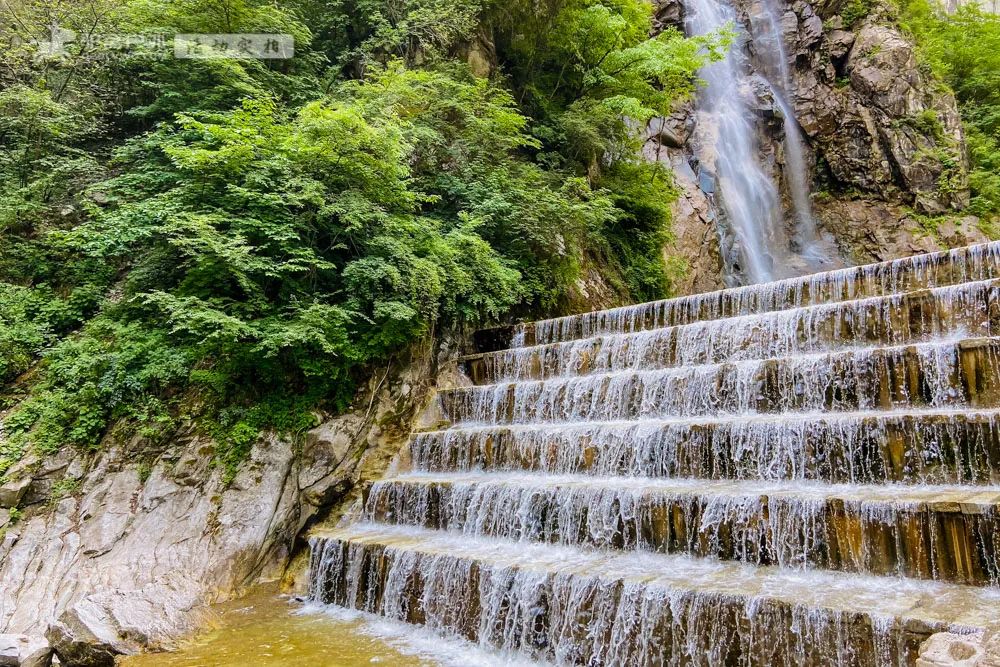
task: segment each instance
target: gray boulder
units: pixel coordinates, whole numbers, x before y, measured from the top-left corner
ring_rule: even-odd
[[[40,636],[9,634],[0,634],[0,667],[48,667],[52,662],[53,651],[46,639]]]
[[[116,655],[137,653],[142,647],[127,639],[117,621],[107,608],[92,599],[84,598],[63,612],[57,620],[49,626],[46,637],[62,663],[74,667],[114,667]]]

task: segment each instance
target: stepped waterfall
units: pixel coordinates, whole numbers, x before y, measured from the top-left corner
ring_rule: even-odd
[[[706,68],[696,106],[696,156],[701,172],[708,175],[738,250],[729,278],[744,287],[478,332],[467,355],[458,360],[464,384],[436,393],[437,424],[413,434],[389,476],[368,487],[349,521],[311,536],[310,599],[421,626],[443,637],[474,643],[502,661],[518,659],[558,665],[906,665],[914,663],[921,642],[935,632],[978,633],[997,617],[1000,589],[1000,243],[803,276],[836,265],[820,238],[810,209],[806,150],[787,97],[789,78],[776,7],[766,0],[727,58]],[[744,100],[751,76],[744,41],[750,38],[759,57],[752,76],[764,78],[784,118],[785,214],[781,188],[760,158],[757,121]],[[713,0],[687,0],[687,32],[702,35],[738,21],[732,6]]]
[[[310,596],[316,601],[369,612],[478,644],[503,656],[564,665],[912,665],[920,643],[934,632],[975,633],[997,617],[1000,593],[1000,242],[947,252],[480,332],[474,338],[477,350],[458,360],[468,383],[437,392],[441,422],[413,434],[393,473],[367,489],[353,521],[311,537]]]

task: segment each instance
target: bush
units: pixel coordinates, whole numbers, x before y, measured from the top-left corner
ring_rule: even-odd
[[[950,15],[930,0],[904,0],[900,8],[900,22],[917,40],[922,58],[930,69],[953,89],[958,99],[965,127],[971,162],[969,181],[972,192],[971,212],[982,217],[990,224],[1000,213],[1000,85],[1000,17],[980,10],[975,4],[966,4]]]
[[[20,403],[5,419],[0,474],[30,446],[47,453],[64,446],[97,447],[117,420],[150,440],[161,437],[188,413],[217,441],[217,458],[229,480],[261,432],[272,428],[294,433],[307,427],[317,406],[344,409],[367,370],[440,327],[477,327],[519,314],[557,314],[570,302],[582,266],[597,257],[624,298],[651,299],[667,295],[675,267],[665,268],[661,248],[669,237],[671,182],[665,169],[636,162],[639,126],[694,91],[696,68],[727,45],[728,37],[688,40],[671,30],[650,39],[651,7],[642,0],[572,0],[539,7],[532,3],[482,4],[442,0],[388,5],[377,0],[275,3],[254,0],[173,2],[92,0],[66,8],[67,25],[85,26],[89,10],[100,4],[103,31],[125,24],[151,34],[179,32],[286,32],[295,35],[297,57],[289,62],[159,59],[143,50],[104,62],[82,49],[45,61],[5,52],[0,77],[13,77],[0,96],[0,229],[10,240],[0,253],[0,381],[8,384],[34,366],[36,373],[6,400]],[[481,26],[496,33],[499,66],[510,78],[476,78],[460,57]],[[28,0],[28,17],[45,17],[45,4]]]

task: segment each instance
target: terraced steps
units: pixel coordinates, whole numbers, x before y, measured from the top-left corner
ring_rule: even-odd
[[[311,595],[316,599],[423,625],[508,653],[565,665],[910,665],[920,642],[934,631],[973,632],[1000,616],[1000,246],[996,243],[866,267],[480,332],[477,351],[459,360],[469,385],[438,391],[439,426],[413,434],[390,477],[365,488],[355,524],[312,537]]]
[[[992,407],[1000,398],[1000,340],[981,338],[834,352],[822,352],[787,357],[649,370],[630,370],[580,376],[473,386],[439,392],[445,418],[457,425],[468,423],[515,423],[625,420],[671,416],[746,415],[777,412],[883,410],[922,406],[931,407],[963,406]]]
[[[804,566],[939,579],[975,585],[999,582],[1000,490],[957,486],[905,487],[713,481],[682,479],[605,478],[516,474],[414,474],[378,482],[366,497],[365,520],[462,532],[471,535],[619,549],[685,553],[788,567]]]
[[[722,665],[746,655],[754,665],[911,664],[919,643],[935,630],[972,630],[993,620],[1000,598],[998,589],[905,579],[763,568],[703,558],[593,550],[469,537],[436,531],[364,523],[313,538],[311,597],[456,634],[478,643],[566,664],[646,665],[681,664]]]
[[[575,315],[479,332],[476,337],[476,346],[481,352],[584,338],[608,333],[615,334],[755,313],[771,312],[801,306],[831,303],[1000,278],[1000,241],[939,252],[768,283]]]
[[[623,335],[604,335],[468,355],[459,361],[475,384],[486,384],[504,380],[530,380],[643,368],[648,369],[760,359],[834,349],[891,346],[923,342],[938,337],[970,338],[996,335],[1000,326],[1000,281],[988,280],[896,295],[874,297],[861,300],[792,308],[771,313],[745,315],[644,330]]]
[[[695,477],[713,479],[814,479],[841,482],[961,483],[976,484],[1000,483],[1000,410],[936,410],[898,412],[797,413],[790,414],[544,424],[495,425],[451,428],[414,434],[409,447],[409,459],[415,469],[436,472],[452,470],[535,471],[562,474],[584,473],[644,477]]]

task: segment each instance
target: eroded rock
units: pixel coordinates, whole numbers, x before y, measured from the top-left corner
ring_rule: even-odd
[[[258,581],[280,579],[298,544],[297,537],[308,523],[346,500],[359,480],[379,477],[410,431],[410,426],[429,398],[437,361],[433,350],[423,349],[406,363],[397,362],[369,383],[374,396],[361,394],[356,408],[339,417],[326,419],[298,442],[272,436],[259,439],[230,483],[214,460],[214,445],[186,426],[153,459],[141,464],[136,450],[149,454],[141,442],[107,443],[88,459],[64,455],[54,462],[38,462],[29,486],[43,494],[48,487],[37,480],[62,479],[71,472],[80,478],[72,493],[27,507],[17,523],[8,527],[0,548],[0,632],[31,633],[43,628],[64,664],[110,665],[115,656],[152,648],[170,648],[174,638],[202,622],[205,606],[239,594]]]
[[[26,492],[31,482],[31,477],[23,476],[19,478],[14,478],[7,481],[0,485],[0,508],[6,508],[17,507],[20,503]]]
[[[917,667],[980,667],[983,663],[985,651],[981,641],[981,635],[963,635],[952,633],[937,633],[930,637],[921,644],[918,658],[915,663]]]
[[[51,665],[53,651],[45,637],[34,635],[25,635],[3,634],[0,638],[0,667],[47,667]]]
[[[57,621],[51,624],[46,633],[46,637],[62,662],[72,667],[113,667],[117,655],[135,653],[141,650],[141,646],[122,638],[122,629],[118,627],[109,611],[97,602],[87,599],[78,602],[62,613]]]

